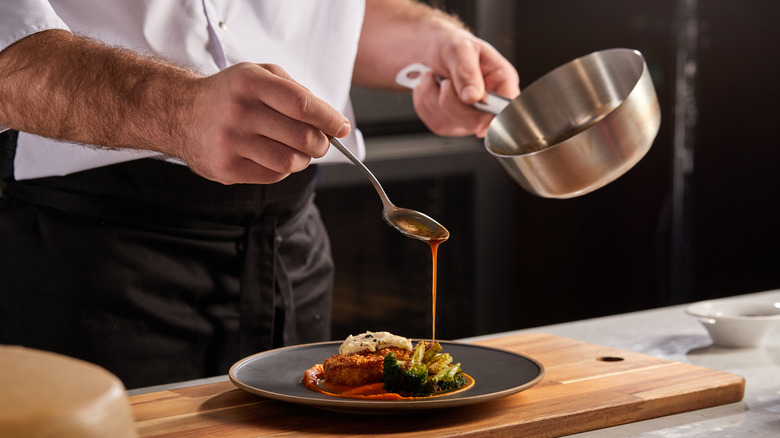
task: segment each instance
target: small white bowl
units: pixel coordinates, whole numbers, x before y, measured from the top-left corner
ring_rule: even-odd
[[[744,298],[730,298],[717,300],[705,301],[692,304],[686,308],[686,313],[697,318],[708,331],[715,345],[726,347],[735,347],[746,348],[760,345],[772,329],[780,320],[780,302],[766,301]]]

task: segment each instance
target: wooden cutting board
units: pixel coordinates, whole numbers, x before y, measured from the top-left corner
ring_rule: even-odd
[[[261,437],[287,435],[393,435],[414,433],[419,436],[495,436],[555,437],[740,401],[744,393],[744,380],[741,376],[546,334],[520,334],[484,341],[477,344],[513,351],[536,359],[546,367],[545,377],[538,385],[514,395],[470,406],[406,416],[340,414],[308,407],[269,400],[243,392],[228,382],[223,382],[133,396],[130,399],[140,437]]]

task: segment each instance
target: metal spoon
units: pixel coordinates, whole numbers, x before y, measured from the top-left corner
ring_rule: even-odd
[[[378,180],[364,164],[336,138],[331,138],[330,143],[340,151],[348,158],[368,177],[378,194],[383,204],[382,218],[390,225],[406,236],[424,241],[443,241],[449,238],[449,234],[448,230],[427,215],[414,210],[397,207],[390,201]]]

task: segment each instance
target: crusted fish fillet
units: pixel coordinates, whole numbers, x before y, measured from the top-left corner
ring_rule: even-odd
[[[383,362],[385,355],[391,352],[400,360],[408,359],[409,355],[409,351],[401,348],[393,347],[389,347],[374,351],[363,351],[356,353],[334,355],[324,361],[323,366],[326,381],[336,384],[354,386],[382,382],[383,380]]]

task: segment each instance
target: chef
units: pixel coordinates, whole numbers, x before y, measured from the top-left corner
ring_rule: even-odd
[[[491,117],[469,107],[490,91],[512,98],[519,93],[517,73],[509,62],[450,15],[412,0],[50,0],[24,0],[0,3],[0,152],[0,343],[21,345],[62,353],[100,364],[119,376],[129,388],[224,374],[239,357],[279,346],[329,339],[333,269],[328,237],[313,201],[317,163],[344,159],[329,147],[329,136],[338,137],[359,156],[364,156],[363,140],[355,125],[348,95],[351,85],[392,89],[396,72],[409,63],[424,62],[445,79],[439,83],[428,73],[413,93],[416,112],[437,135],[485,135]]]

